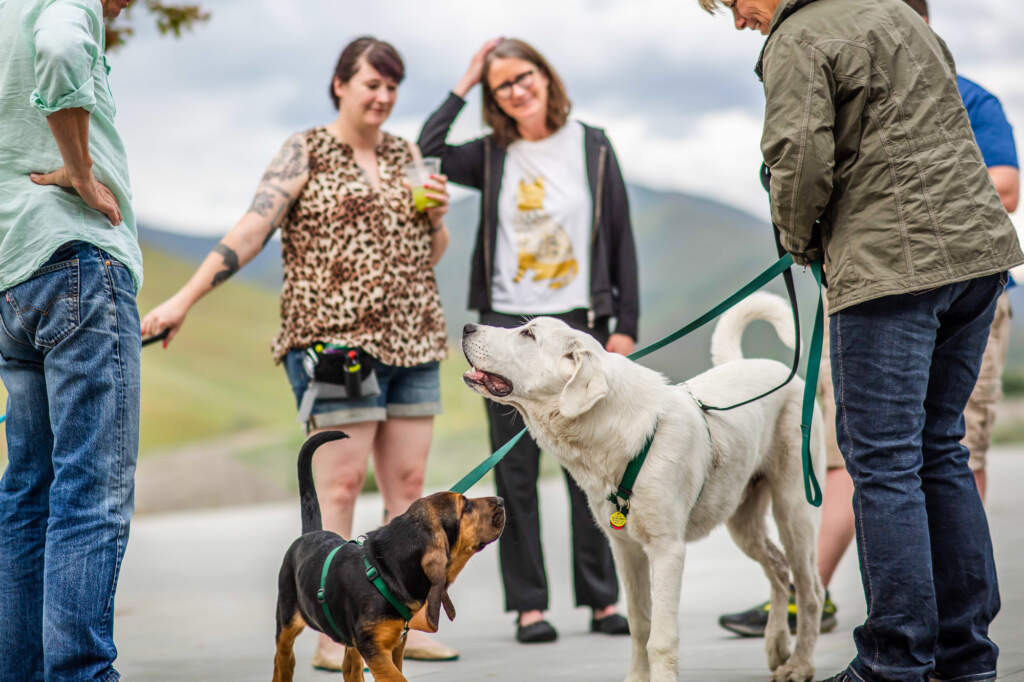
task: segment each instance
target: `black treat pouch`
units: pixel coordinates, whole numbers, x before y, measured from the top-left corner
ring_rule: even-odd
[[[379,388],[371,393],[364,390],[364,382],[369,384],[366,388],[377,387],[374,370],[376,360],[362,349],[345,347],[334,344],[317,344],[307,349],[303,362],[304,369],[311,380],[322,383],[344,386],[347,397],[352,398],[374,395],[379,392]],[[366,381],[373,377],[371,382]]]

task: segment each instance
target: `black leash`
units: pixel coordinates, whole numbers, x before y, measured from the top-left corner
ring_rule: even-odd
[[[170,332],[169,327],[157,334],[147,338],[142,339],[141,346],[144,347],[153,343],[167,338]]]

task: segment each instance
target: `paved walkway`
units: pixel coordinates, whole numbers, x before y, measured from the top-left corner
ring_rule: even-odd
[[[272,670],[276,576],[284,550],[298,533],[297,502],[211,511],[139,516],[135,521],[123,569],[116,610],[116,635],[121,655],[117,665],[127,682],[241,682],[270,680]],[[503,613],[496,550],[492,545],[472,560],[450,592],[459,614],[455,623],[443,622],[441,631],[444,641],[462,650],[461,660],[447,663],[407,662],[405,672],[411,680],[579,680],[609,682],[623,679],[628,668],[629,639],[587,634],[589,612],[573,608],[567,545],[567,501],[563,483],[555,479],[542,484],[543,529],[552,594],[550,618],[562,635],[558,643],[528,646],[514,643],[512,617]],[[721,528],[708,539],[690,546],[683,585],[680,654],[682,679],[754,681],[769,678],[761,640],[735,638],[716,626],[717,614],[746,607],[765,598],[768,584],[757,566],[740,554]],[[989,514],[996,550],[1002,594],[1002,610],[993,627],[993,638],[1001,645],[1000,680],[1024,680],[1024,499],[1024,448],[999,449],[991,455]],[[850,551],[838,569],[830,592],[839,607],[839,628],[820,639],[815,659],[820,677],[827,677],[842,668],[853,655],[851,631],[865,616],[855,552]],[[309,667],[315,637],[307,631],[298,639],[296,682],[322,682],[341,678]],[[356,528],[371,529],[381,514],[380,498],[367,495],[357,507]]]

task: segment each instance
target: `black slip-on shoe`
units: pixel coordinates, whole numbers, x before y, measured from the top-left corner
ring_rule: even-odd
[[[551,642],[556,640],[558,636],[557,630],[546,620],[543,620],[524,626],[517,623],[516,636],[517,641],[525,644]]]
[[[596,619],[592,619],[589,630],[593,633],[599,633],[609,635],[627,635],[630,633],[628,621],[624,615],[614,613],[602,618]]]

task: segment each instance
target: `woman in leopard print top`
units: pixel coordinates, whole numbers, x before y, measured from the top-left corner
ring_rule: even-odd
[[[441,413],[438,363],[446,354],[445,324],[433,269],[447,247],[450,237],[442,219],[449,208],[445,177],[432,175],[426,194],[438,204],[422,213],[414,208],[404,166],[420,153],[409,143],[380,129],[393,108],[404,70],[401,58],[391,45],[366,36],[349,43],[340,56],[329,91],[339,113],[332,123],[291,136],[265,173],[249,210],[223,239],[179,292],[149,313],[142,322],[143,335],[169,330],[168,342],[174,338],[192,304],[255,257],[277,228],[281,228],[284,282],[281,298],[281,329],[272,346],[275,361],[284,363],[297,401],[301,401],[311,382],[301,362],[306,349],[321,342],[361,349],[375,358],[380,395],[355,399],[316,397],[306,425],[310,433],[342,426],[350,438],[322,445],[313,461],[324,528],[351,538],[354,503],[365,479],[371,451],[387,514],[399,514],[420,495],[435,414]],[[449,659],[458,653],[419,632],[410,632],[405,657]],[[340,669],[344,650],[322,634],[313,663],[318,668]]]

